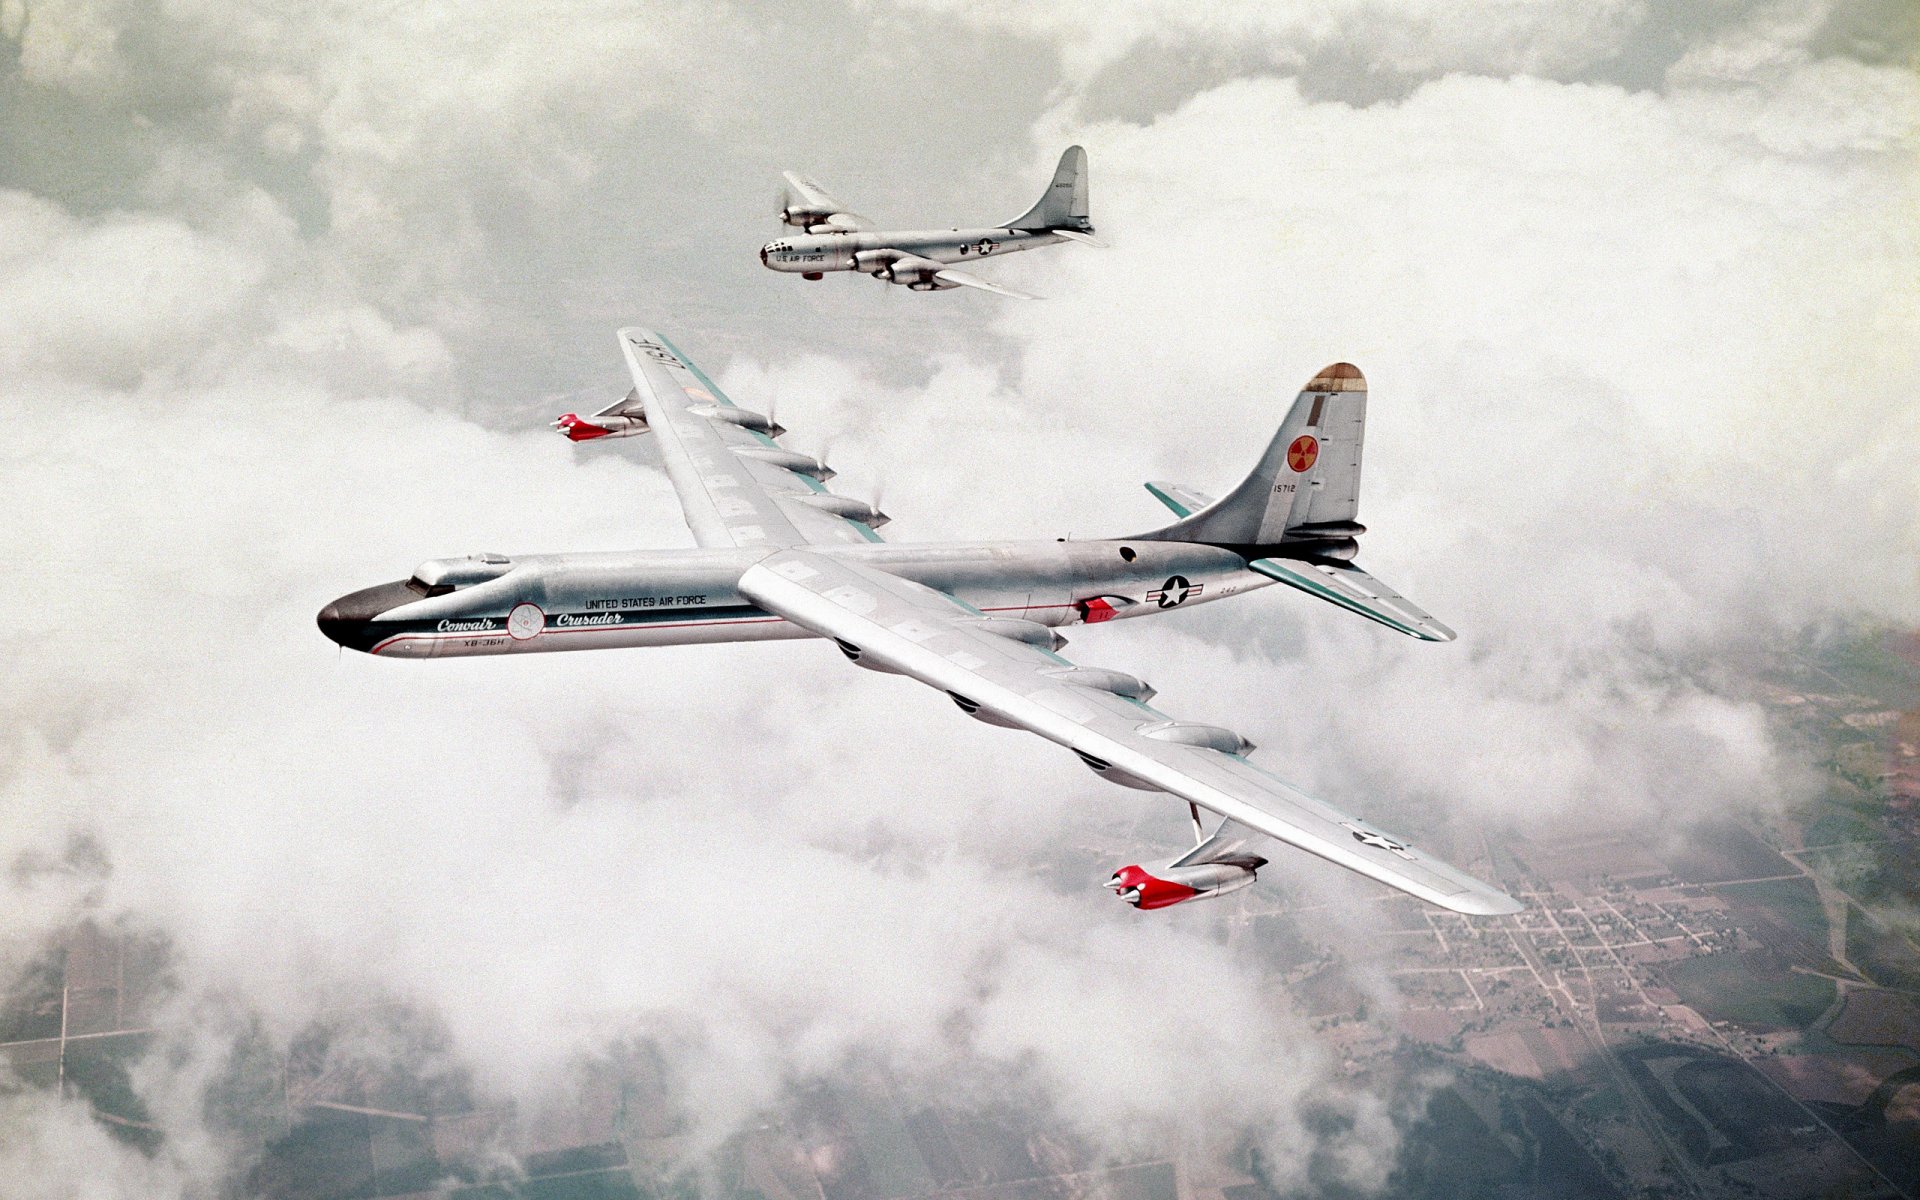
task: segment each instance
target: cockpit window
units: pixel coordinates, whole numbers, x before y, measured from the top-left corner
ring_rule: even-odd
[[[444,596],[461,588],[483,583],[506,574],[513,568],[512,560],[505,556],[491,553],[482,553],[459,559],[431,560],[420,565],[406,584],[409,589],[424,597]]]

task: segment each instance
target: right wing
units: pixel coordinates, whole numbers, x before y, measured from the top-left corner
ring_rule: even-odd
[[[1352,611],[1412,637],[1430,641],[1453,641],[1458,634],[1387,585],[1349,562],[1311,562],[1278,558],[1251,559],[1248,567],[1271,578]]]
[[[816,182],[810,178],[789,171],[782,173],[789,186],[800,195],[808,210],[819,214],[821,219],[809,223],[806,230],[811,233],[858,232],[872,228],[872,220],[850,211]]]
[[[844,653],[860,663],[907,675],[947,693],[962,710],[995,724],[1023,728],[1073,750],[1089,768],[1118,783],[1171,793],[1227,818],[1214,840],[1250,841],[1252,832],[1282,841],[1437,905],[1462,913],[1493,916],[1521,910],[1512,897],[1300,792],[1243,757],[1252,746],[1230,731],[1170,719],[1132,696],[1151,696],[1142,684],[1116,672],[1079,667],[1052,652],[1058,635],[1034,622],[985,616],[947,593],[829,554],[792,550],[772,554],[742,574],[739,590],[768,611],[837,642]]]
[[[664,463],[698,545],[790,547],[810,544],[878,542],[877,527],[886,523],[886,515],[864,502],[829,492],[823,484],[834,472],[813,458],[780,447],[774,439],[785,430],[762,415],[737,407],[662,335],[643,329],[625,328],[618,333],[650,429],[658,435]]]
[[[933,273],[935,279],[946,283],[970,287],[1012,298],[1034,300],[1040,297],[990,282],[970,273],[948,267]]]

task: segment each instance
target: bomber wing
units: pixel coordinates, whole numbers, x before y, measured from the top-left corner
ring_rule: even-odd
[[[834,473],[814,458],[785,449],[774,440],[785,431],[763,415],[738,407],[663,336],[644,329],[626,328],[618,334],[649,428],[658,435],[665,467],[698,545],[787,547],[824,543],[879,542],[875,528],[886,523],[886,516],[864,502],[832,493],[823,485]]]
[[[1012,298],[1034,300],[1040,297],[988,281],[971,273],[951,268],[935,271],[933,276],[937,281],[974,288]]]
[[[866,665],[902,673],[947,693],[962,709],[991,722],[1028,730],[1074,751],[1089,767],[1115,781],[1176,795],[1227,819],[1215,839],[1241,844],[1249,831],[1277,839],[1444,908],[1468,914],[1491,915],[1520,911],[1513,898],[1303,793],[1247,760],[1248,743],[1226,730],[1180,722],[1114,689],[1118,673],[1081,668],[1052,652],[1056,634],[1038,623],[985,616],[947,593],[869,567],[803,549],[773,553],[744,573],[739,590],[769,611],[838,642],[845,654]]]
[[[846,232],[860,232],[874,227],[871,220],[849,210],[811,178],[788,171],[782,173],[790,188],[797,192],[809,211],[821,214],[820,219],[808,224],[807,231],[813,233]]]

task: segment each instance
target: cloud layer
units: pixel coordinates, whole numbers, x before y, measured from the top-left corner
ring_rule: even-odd
[[[640,19],[473,9],[460,20],[233,17],[224,7],[31,4],[0,11],[12,48],[0,125],[15,145],[0,183],[0,391],[7,498],[0,708],[0,860],[9,864],[0,963],[11,976],[82,915],[163,937],[172,949],[176,1049],[138,1077],[169,1147],[155,1159],[112,1148],[74,1106],[26,1092],[3,1100],[0,1169],[74,1191],[197,1194],[235,1165],[199,1100],[249,1021],[281,1044],[328,1009],[395,999],[430,1015],[487,1097],[538,1094],[584,1058],[637,1038],[665,1046],[687,1115],[710,1144],[805,1080],[878,1058],[906,1080],[1017,1085],[1106,1146],[1252,1135],[1284,1183],[1319,1153],[1358,1185],[1378,1184],[1391,1161],[1384,1102],[1344,1087],[1267,969],[1215,941],[1206,908],[1151,921],[1045,871],[1056,846],[1139,824],[1144,859],[1179,826],[1149,799],[1107,789],[1049,747],[962,721],[932,698],[803,643],[415,666],[339,656],[310,625],[325,599],[447,553],[684,545],[665,481],[634,442],[583,454],[536,427],[553,411],[623,390],[611,328],[654,320],[747,403],[776,403],[797,444],[884,490],[895,537],[1109,535],[1159,523],[1139,479],[1228,487],[1315,367],[1351,358],[1373,383],[1364,561],[1463,632],[1456,646],[1417,646],[1281,594],[1076,637],[1076,656],[1153,678],[1170,709],[1241,728],[1300,783],[1442,844],[1791,798],[1801,767],[1709,664],[1813,622],[1920,616],[1914,186],[1913,76],[1822,50],[1834,13],[1769,7],[1675,38],[1647,88],[1615,80],[1650,21],[1641,5],[1561,15],[1528,7],[1471,27],[1430,5],[1335,7],[1313,22],[1226,11],[1177,24],[1226,63],[1172,98],[1114,81],[1167,15],[1133,8],[1097,22],[915,6],[829,13],[815,41],[744,9],[669,8]],[[779,166],[813,169],[865,212],[931,220],[1018,209],[1066,140],[1091,149],[1095,215],[1113,250],[1048,250],[994,268],[1041,305],[767,277],[752,261]],[[1399,80],[1377,103],[1355,101],[1347,46],[1359,26]],[[1350,1145],[1305,1132],[1313,1103],[1347,1110]],[[1309,866],[1291,886],[1367,895]],[[925,95],[993,95],[963,111]]]

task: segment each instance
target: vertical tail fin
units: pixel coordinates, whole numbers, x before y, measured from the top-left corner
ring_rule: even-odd
[[[1090,233],[1093,229],[1089,214],[1086,152],[1081,146],[1073,145],[1062,154],[1050,185],[1039,201],[1027,213],[1007,223],[1005,228],[1038,231],[1061,229]]]
[[[1359,532],[1356,518],[1367,399],[1366,382],[1359,369],[1345,362],[1324,367],[1300,393],[1254,470],[1228,495],[1166,528],[1141,537],[1238,545],[1272,545],[1286,540],[1340,538]]]

